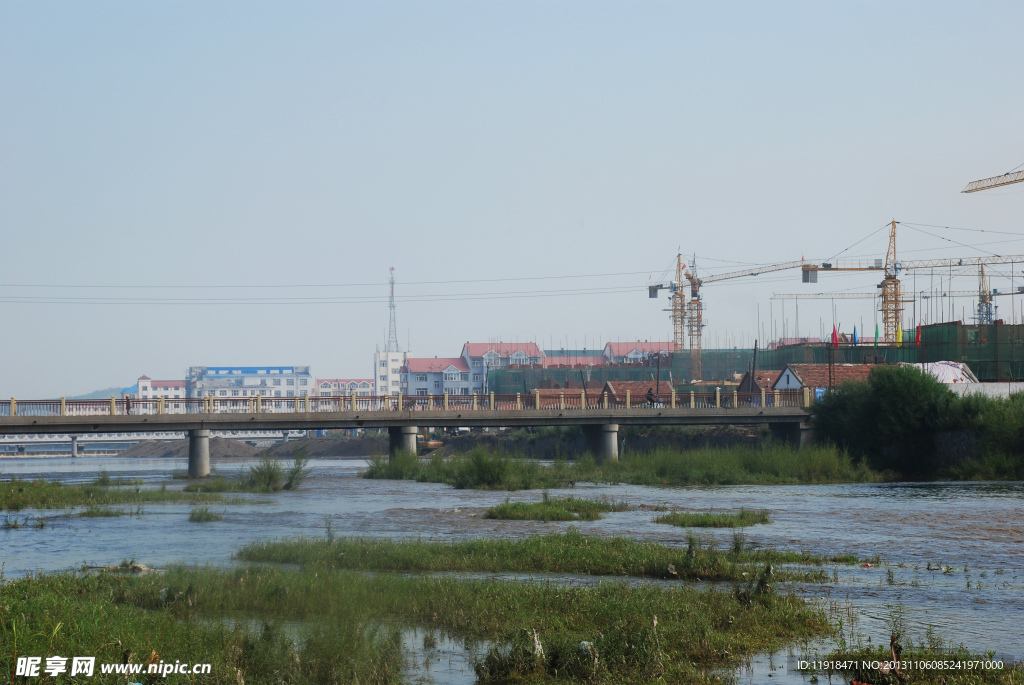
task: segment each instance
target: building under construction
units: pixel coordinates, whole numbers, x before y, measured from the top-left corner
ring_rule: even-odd
[[[916,329],[907,331],[902,344],[853,343],[845,336],[839,336],[839,342],[804,342],[756,351],[749,349],[709,349],[701,351],[702,385],[734,382],[753,365],[762,370],[781,370],[788,364],[825,364],[920,363],[950,361],[966,363],[980,382],[1024,381],[1024,325],[1007,325],[997,321],[991,324],[966,325],[956,322],[921,326],[919,344]],[[632,364],[546,368],[512,367],[489,371],[488,386],[498,394],[528,392],[535,388],[578,387],[582,384],[599,386],[608,381],[641,381],[683,389],[694,386],[693,352],[687,349],[662,358]]]

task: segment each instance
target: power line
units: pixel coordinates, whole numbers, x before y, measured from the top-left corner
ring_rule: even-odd
[[[4,283],[1,287],[46,288],[117,289],[259,289],[282,288],[335,288],[388,286],[389,282],[326,284],[212,284],[196,285],[188,284],[160,285],[148,284],[126,285],[58,284],[39,283],[35,284]],[[588,278],[650,274],[650,271],[587,274],[500,278],[433,281],[395,281],[400,285],[430,285],[463,284],[498,282],[510,282]]]

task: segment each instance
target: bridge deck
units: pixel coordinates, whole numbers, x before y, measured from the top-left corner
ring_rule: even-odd
[[[628,398],[621,400],[569,391],[556,397],[549,395],[352,398],[264,398],[246,400],[211,398],[181,400],[105,401],[13,401],[0,403],[0,434],[131,432],[205,430],[308,430],[426,426],[508,427],[611,424],[628,425],[696,425],[801,423],[810,415],[806,394],[797,392],[767,393],[716,393],[663,394],[648,401],[642,397],[639,406]]]

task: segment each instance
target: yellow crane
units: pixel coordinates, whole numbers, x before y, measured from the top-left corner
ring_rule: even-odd
[[[1024,170],[1003,174],[998,176],[977,180],[969,183],[961,192],[964,193],[971,193],[1021,182],[1024,182]]]
[[[803,260],[775,264],[755,266],[732,272],[716,274],[701,278],[697,276],[695,258],[688,267],[683,260],[681,254],[677,254],[676,278],[668,283],[652,284],[648,286],[650,298],[657,298],[659,290],[666,289],[670,291],[671,306],[669,310],[673,324],[674,338],[674,348],[677,353],[685,348],[685,338],[689,338],[689,347],[691,354],[691,375],[693,380],[701,380],[703,375],[702,362],[702,332],[703,326],[702,297],[700,291],[702,285],[741,277],[756,276],[760,274],[794,268],[813,266],[810,262]],[[689,300],[685,300],[683,282],[684,278],[689,285],[690,295]]]
[[[911,301],[902,299],[899,272],[907,270],[976,266],[981,269],[981,282],[979,286],[979,316],[983,316],[981,302],[987,302],[989,316],[984,316],[985,320],[978,323],[991,323],[991,296],[983,270],[986,265],[1001,264],[1024,263],[1024,255],[995,255],[967,258],[952,258],[899,261],[896,255],[896,230],[897,222],[892,220],[890,230],[889,243],[884,263],[876,258],[873,264],[825,263],[818,265],[810,265],[803,268],[803,283],[817,282],[817,273],[821,271],[884,271],[883,281],[877,286],[882,290],[881,294],[885,341],[892,343],[896,341],[896,332],[901,322],[904,302]]]

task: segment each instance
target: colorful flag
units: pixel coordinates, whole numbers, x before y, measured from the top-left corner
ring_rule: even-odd
[[[876,322],[874,341],[874,347],[877,348],[878,346],[879,332],[879,328],[877,323]]]
[[[896,335],[896,341],[895,339],[896,344],[901,346],[903,341],[903,330],[901,324],[898,324]]]
[[[857,345],[859,341],[858,340],[857,329],[855,325],[853,331],[852,344]]]
[[[918,324],[916,332],[916,346],[919,347],[921,346],[921,328],[920,324]]]
[[[839,340],[837,330],[834,324],[832,335],[832,343],[833,347],[838,348],[839,344]]]

